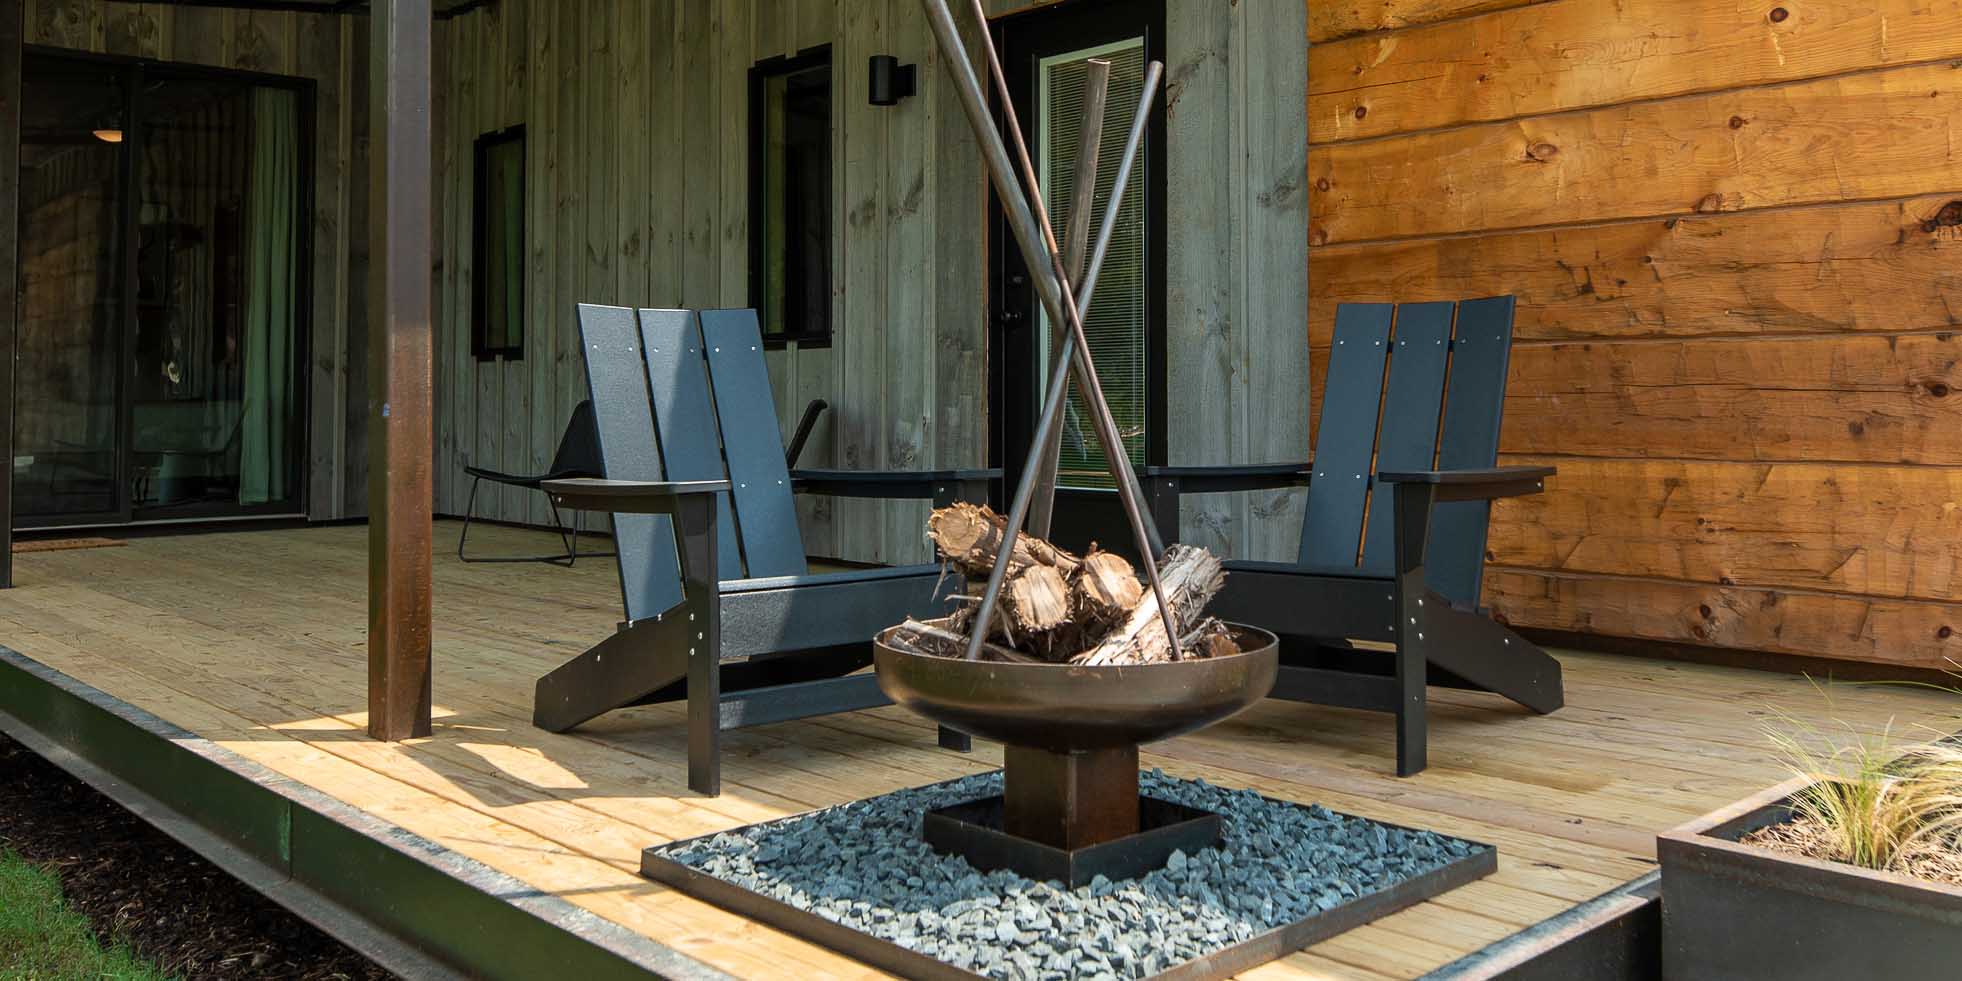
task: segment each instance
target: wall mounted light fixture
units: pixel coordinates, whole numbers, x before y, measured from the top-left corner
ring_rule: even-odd
[[[874,55],[869,58],[868,102],[875,106],[895,106],[903,99],[915,95],[917,90],[917,77],[916,66],[911,64],[901,65],[894,55]]]

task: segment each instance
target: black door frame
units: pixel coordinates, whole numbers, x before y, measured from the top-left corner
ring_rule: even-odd
[[[1048,368],[1037,364],[1040,346],[1036,328],[1040,306],[1027,279],[1026,265],[1007,228],[999,197],[989,192],[988,287],[989,462],[1003,469],[1007,488],[1015,487],[1030,446],[1036,416],[1038,379]],[[1041,58],[1143,35],[1147,60],[1165,60],[1165,0],[1065,0],[1059,3],[995,19],[990,25],[1031,154],[1039,153],[1034,130],[1038,115],[1034,110],[1035,62]],[[1163,464],[1167,458],[1166,190],[1165,99],[1156,99],[1139,164],[1144,179],[1146,224],[1146,375],[1145,464]],[[1093,539],[1113,551],[1130,552],[1131,537],[1114,490],[1058,490],[1053,529],[1059,545],[1081,548]],[[1128,131],[1134,106],[1111,104],[1105,128]],[[997,93],[989,85],[998,125],[1006,131]]]
[[[25,68],[31,60],[53,59],[101,66],[105,72],[120,73],[125,90],[125,143],[118,176],[122,201],[124,279],[118,352],[115,482],[115,510],[67,515],[34,515],[33,529],[256,516],[281,516],[307,513],[309,505],[312,364],[314,241],[317,81],[307,78],[30,44],[23,46],[22,91],[27,83]],[[146,120],[141,103],[144,83],[151,80],[207,80],[292,90],[297,100],[298,180],[297,224],[295,250],[297,307],[295,311],[293,356],[296,366],[296,414],[289,444],[294,447],[291,478],[294,493],[286,500],[259,505],[213,504],[163,510],[134,508],[130,492],[134,405],[128,374],[137,325],[133,288],[138,276],[138,233],[141,203],[137,163],[144,149]],[[12,399],[19,395],[17,377],[7,404],[8,441],[12,439],[13,420]],[[21,516],[10,513],[6,518],[11,532]],[[8,272],[18,278],[17,262]]]

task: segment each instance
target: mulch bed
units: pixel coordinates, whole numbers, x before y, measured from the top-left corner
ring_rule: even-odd
[[[8,738],[0,735],[0,846],[56,871],[68,902],[88,918],[99,938],[120,939],[163,970],[189,980],[254,978],[384,980],[394,976],[230,876],[92,789]]]

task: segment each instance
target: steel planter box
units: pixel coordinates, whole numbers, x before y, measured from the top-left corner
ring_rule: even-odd
[[[1798,778],[1658,836],[1662,892],[1664,977],[1670,981],[1747,979],[1951,978],[1962,966],[1962,890],[1905,876],[1783,854],[1738,844],[1737,839],[1757,829],[1789,819],[1788,800],[1809,782]]]

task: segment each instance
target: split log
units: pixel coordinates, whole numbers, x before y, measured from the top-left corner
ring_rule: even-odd
[[[1024,636],[1047,633],[1071,621],[1070,585],[1056,568],[1046,565],[1030,565],[1008,579],[1003,588],[1003,605],[1012,621],[1013,631]]]
[[[1110,552],[1094,551],[1083,558],[1075,584],[1075,605],[1078,617],[1101,621],[1113,620],[1127,613],[1139,603],[1143,594],[1143,589],[1130,563],[1121,556]]]
[[[933,511],[928,523],[928,534],[942,556],[971,578],[984,578],[989,575],[1005,534],[1006,519],[989,508],[963,502]],[[1032,565],[1051,566],[1065,577],[1073,575],[1081,563],[1077,557],[1044,541],[1025,535],[1018,534],[1008,570],[1010,576]]]
[[[1183,655],[1173,649],[1178,639],[1167,636],[1155,595],[1147,590],[1121,623],[1093,646],[1071,658],[1071,662],[1088,665],[1145,663],[1175,659]],[[1170,547],[1159,565],[1160,583],[1172,609],[1174,626],[1195,622],[1206,605],[1224,584],[1225,574],[1219,559],[1203,548],[1181,545]]]
[[[964,635],[909,618],[887,638],[892,646],[913,654],[954,658],[965,658],[968,638]],[[993,643],[983,645],[983,654],[989,659],[1006,661],[1037,662],[1039,658]]]

